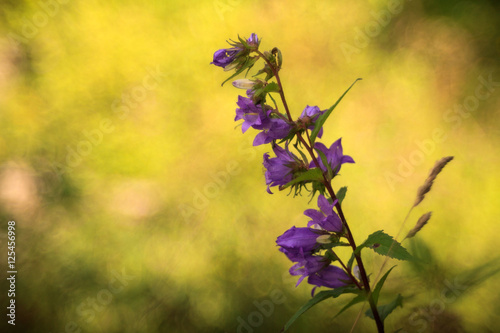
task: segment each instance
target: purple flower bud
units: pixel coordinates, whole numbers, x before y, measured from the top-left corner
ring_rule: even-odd
[[[258,47],[259,45],[259,41],[258,36],[254,33],[252,33],[250,37],[249,37],[247,41],[249,45],[249,46],[254,47]]]
[[[226,49],[221,49],[215,52],[213,58],[213,62],[210,63],[223,68],[224,68],[233,62],[238,54],[240,50],[235,48],[230,48]]]
[[[303,129],[307,128],[311,130],[313,130],[318,117],[326,112],[326,110],[321,111],[318,106],[306,106],[301,115],[298,122],[299,126],[303,126]],[[317,137],[321,138],[323,133],[323,128],[321,128],[317,136]]]
[[[255,84],[256,86],[257,82],[256,80],[244,79],[239,79],[232,82],[232,83],[234,87],[242,89],[251,89]]]
[[[224,68],[224,70],[233,69],[238,66],[239,60],[249,55],[251,51],[257,50],[259,45],[259,41],[257,36],[254,32],[247,41],[241,39],[237,42],[233,41],[227,42],[233,47],[229,48],[221,49],[215,52],[211,64]]]

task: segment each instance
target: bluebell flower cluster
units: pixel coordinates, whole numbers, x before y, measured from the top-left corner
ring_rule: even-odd
[[[321,189],[317,204],[319,209],[307,209],[304,213],[310,220],[306,227],[291,227],[275,240],[280,250],[293,264],[289,271],[292,276],[299,276],[297,286],[306,278],[308,283],[314,286],[313,291],[318,287],[336,288],[354,283],[352,275],[347,273],[344,268],[331,265],[335,259],[328,245],[346,235],[341,218],[333,210],[338,201],[325,198],[324,182],[338,175],[342,164],[355,162],[350,156],[344,155],[340,138],[328,148],[320,142],[305,141],[301,135],[309,137],[309,133],[317,129],[317,138],[321,138],[323,134],[322,123],[317,124],[326,111],[316,106],[306,106],[298,118],[294,121],[285,105],[286,113],[280,112],[275,102],[273,107],[266,102],[270,93],[280,93],[283,100],[281,83],[271,82],[271,78],[276,76],[281,67],[282,59],[279,50],[260,52],[259,47],[260,41],[256,34],[252,34],[248,39],[239,38],[238,42],[230,41],[231,48],[221,49],[215,52],[212,64],[228,70],[234,69],[236,73],[231,78],[245,70],[249,70],[259,58],[265,61],[264,67],[255,75],[266,74],[266,79],[240,79],[233,82],[234,87],[246,90],[246,96],[238,96],[235,121],[242,121],[241,129],[244,134],[251,128],[258,131],[253,142],[254,146],[271,144],[274,157],[265,152],[263,159],[267,192],[271,194],[271,187],[300,189],[309,185]],[[302,151],[305,147],[310,156],[311,162]],[[296,153],[292,152],[291,146],[295,147]]]

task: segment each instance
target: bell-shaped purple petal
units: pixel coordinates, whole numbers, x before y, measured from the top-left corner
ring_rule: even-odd
[[[307,251],[311,251],[319,247],[319,245],[316,241],[316,239],[321,233],[310,228],[305,227],[297,228],[294,226],[277,238],[276,243],[283,248],[287,249],[295,249],[302,248],[304,252]]]
[[[213,62],[210,63],[223,68],[224,68],[230,64],[234,61],[237,55],[240,50],[233,48],[228,48],[226,49],[221,49],[215,52],[213,58]]]
[[[308,117],[312,118],[318,115],[322,114],[322,112],[319,108],[318,106],[306,106],[306,107],[301,114],[300,118]]]
[[[341,220],[338,215],[335,213],[332,215],[330,215],[320,222],[319,221],[319,226],[324,229],[330,231],[334,232],[338,232],[342,231],[342,224]]]
[[[333,232],[342,232],[342,222],[339,216],[333,211],[333,207],[334,207],[337,201],[334,201],[331,205],[329,202],[323,195],[318,195],[318,206],[321,210],[309,209],[303,212],[305,213],[303,214],[313,219],[308,222],[308,227],[318,226],[322,229]]]
[[[283,253],[287,256],[287,258],[293,262],[297,262],[303,259],[305,254],[304,250],[301,248],[285,248],[281,247],[280,246],[279,251]],[[308,254],[311,253],[312,255],[312,252],[307,252]]]
[[[264,153],[264,159],[263,164],[266,169],[265,175],[266,183],[268,187],[267,191],[271,194],[270,187],[284,185],[293,180],[294,174],[293,175],[294,170],[299,169],[301,165],[298,158],[294,154],[289,151],[287,146],[284,148],[276,145],[272,148],[277,157],[270,158],[268,153]]]
[[[297,287],[301,283],[304,278],[321,270],[329,265],[330,261],[326,258],[322,256],[317,256],[310,255],[306,256],[296,264],[291,267],[289,271],[290,275],[301,275],[296,285]]]
[[[258,146],[263,144],[267,144],[271,142],[272,142],[272,138],[268,136],[266,132],[259,132],[254,139],[253,144],[253,146]]]
[[[348,286],[350,278],[344,270],[335,266],[331,265],[313,274],[309,275],[308,282],[309,284],[316,285],[317,287],[340,288],[338,287]]]
[[[318,117],[326,112],[326,110],[320,110],[318,106],[306,106],[306,107],[301,114],[300,119],[305,123],[309,125],[306,125],[309,130],[313,130]],[[323,133],[323,128],[321,127],[317,137],[321,138]]]
[[[333,206],[335,205],[331,205],[328,200],[323,195],[319,195],[318,198],[318,206],[324,214],[329,215],[331,215],[333,212]]]
[[[313,220],[309,221],[308,227],[309,227],[314,224],[318,224],[324,218],[324,214],[321,212],[315,209],[308,209],[304,211],[304,214],[312,219]]]
[[[343,163],[354,163],[354,161],[351,157],[347,155],[343,155],[343,149],[341,143],[341,139],[338,139],[328,148],[323,144],[319,142],[315,143],[314,148],[324,153],[326,157],[327,161],[331,168],[334,174],[334,176],[338,174]],[[319,155],[317,159],[321,169],[326,172],[327,168],[323,163]],[[316,165],[312,161],[310,167],[315,167]]]
[[[263,131],[258,134],[254,140],[253,145],[256,146],[269,143],[275,140],[283,139],[287,136],[292,128],[293,127],[281,118],[268,118],[265,123],[260,126],[252,126],[256,129],[262,129]]]
[[[235,121],[240,120],[244,120],[242,127],[242,132],[244,133],[251,127],[258,127],[262,125],[266,121],[268,117],[266,112],[262,109],[262,106],[258,106],[254,104],[251,98],[247,98],[242,96],[238,96],[237,104],[239,107],[236,111]]]

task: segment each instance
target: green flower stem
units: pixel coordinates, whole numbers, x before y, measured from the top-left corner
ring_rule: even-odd
[[[360,274],[369,303],[378,329],[378,333],[384,333],[384,326],[373,298],[365,268],[360,255],[355,253],[355,258],[359,268]],[[257,50],[256,51],[262,59],[266,62],[273,72],[275,78],[279,87],[279,93],[287,115],[290,121],[293,121],[286,100],[278,71],[262,53]],[[343,224],[345,226],[347,238],[354,253],[356,250],[356,244],[342,210],[340,203],[337,201],[335,206]],[[312,148],[312,144],[307,129],[306,132],[309,143],[304,139],[300,133],[297,133],[297,137],[307,150],[317,167],[320,165],[316,157]],[[324,183],[333,201],[338,200],[333,189],[331,183],[323,173]],[[352,273],[347,270],[351,275],[352,278]],[[356,283],[360,289],[360,285]],[[343,265],[345,270],[347,268]]]
[[[272,70],[277,82],[278,86],[280,87],[280,91],[279,91],[281,99],[283,104],[289,120],[293,122],[293,118],[291,116],[284,94],[282,86],[278,72],[276,69],[262,53],[258,50],[256,50],[256,51],[261,58],[265,61]]]

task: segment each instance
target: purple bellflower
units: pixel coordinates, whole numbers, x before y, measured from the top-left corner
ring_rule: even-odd
[[[269,118],[260,126],[252,126],[256,129],[263,129],[255,138],[253,142],[253,146],[256,146],[269,143],[274,140],[278,140],[287,137],[293,127],[284,120],[280,118]]]
[[[299,125],[300,126],[304,129],[307,128],[311,130],[313,130],[315,125],[315,123],[319,116],[325,113],[327,111],[325,110],[321,111],[318,106],[307,106],[303,111],[298,121]],[[321,128],[317,136],[317,137],[321,138],[323,133],[323,128]]]
[[[317,237],[324,233],[323,232],[306,227],[297,228],[294,226],[277,238],[276,243],[285,250],[293,252],[298,251],[299,253],[301,248],[303,252],[307,252],[315,250],[321,245],[316,242]]]
[[[297,286],[302,282],[304,278],[321,270],[326,267],[330,264],[330,260],[322,256],[315,256],[308,254],[299,259],[297,263],[290,268],[289,273],[294,276],[299,275],[301,276],[298,281],[296,285]]]
[[[277,157],[270,158],[268,153],[264,153],[264,159],[263,164],[266,169],[265,176],[267,186],[268,184],[267,193],[273,194],[270,189],[270,187],[284,185],[292,181],[296,172],[308,170],[303,161],[301,160],[288,150],[288,145],[283,148],[277,145],[276,145],[272,148]]]
[[[333,172],[333,176],[337,175],[340,170],[342,164],[347,163],[355,163],[351,156],[343,155],[343,149],[341,143],[341,139],[337,139],[328,149],[324,144],[318,142],[314,144],[314,148],[320,150],[326,155],[327,161],[331,168]],[[323,163],[320,157],[318,155],[318,160],[321,169],[325,172],[327,172],[327,167]],[[312,161],[310,167],[315,167],[316,165]]]
[[[345,286],[349,284],[350,279],[346,272],[342,269],[332,265],[330,265],[313,274],[309,275],[308,283],[317,286],[312,289],[312,296],[316,288],[316,287],[320,287],[337,288]]]
[[[311,209],[304,210],[304,214],[312,219],[308,222],[308,227],[318,226],[322,229],[332,232],[342,232],[342,223],[340,217],[332,210],[338,200],[335,200],[331,205],[329,202],[323,195],[318,195],[318,206],[321,210]]]
[[[235,121],[243,119],[244,121],[242,124],[242,132],[244,133],[251,127],[258,127],[262,125],[268,120],[268,116],[271,110],[263,111],[263,105],[255,105],[251,98],[247,98],[242,96],[238,96],[238,100],[237,104],[239,107],[236,111]]]
[[[280,118],[272,118],[271,115],[273,111],[269,106],[261,104],[256,105],[251,98],[240,96],[239,95],[237,104],[239,107],[236,111],[235,121],[240,120],[244,120],[242,127],[242,132],[244,133],[251,127],[262,132],[257,134],[252,145],[256,146],[269,143],[273,141],[285,138],[293,127],[284,120]],[[248,90],[247,95],[252,98],[253,95],[252,90]]]
[[[305,255],[312,255],[313,251],[310,251],[304,252],[303,248],[285,248],[281,247],[280,246],[279,251],[283,253],[287,256],[287,258],[293,262],[297,262],[303,259]]]

